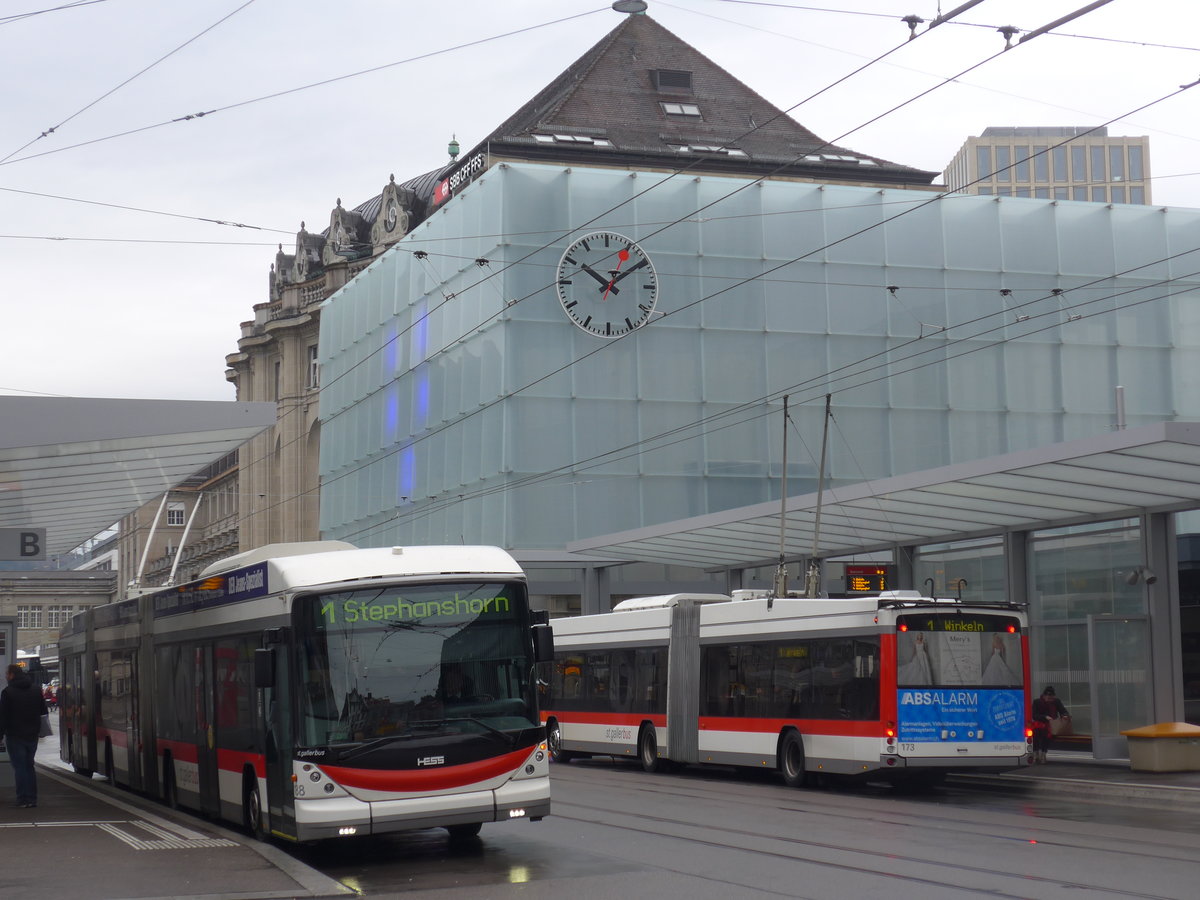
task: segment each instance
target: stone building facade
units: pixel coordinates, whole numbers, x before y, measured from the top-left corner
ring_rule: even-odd
[[[322,233],[311,233],[302,222],[291,254],[280,245],[268,279],[268,299],[254,307],[254,319],[243,322],[237,352],[228,356],[226,378],[236,386],[238,400],[274,401],[279,411],[276,425],[241,447],[238,480],[237,550],[250,550],[269,543],[318,540],[319,485],[318,464],[320,437],[317,398],[321,385],[317,354],[321,304],[363,270],[371,261],[406,234],[420,213],[412,186],[397,184],[393,176],[380,194],[355,209],[345,210],[339,198]]]

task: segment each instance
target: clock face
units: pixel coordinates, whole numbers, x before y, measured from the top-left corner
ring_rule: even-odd
[[[615,338],[629,333],[648,322],[657,302],[658,286],[656,272],[649,258],[639,245],[625,236],[612,232],[594,232],[581,237],[568,246],[559,263],[557,284],[560,302],[565,312],[579,328],[601,337]]]

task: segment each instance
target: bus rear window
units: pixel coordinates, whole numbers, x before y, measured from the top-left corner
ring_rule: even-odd
[[[930,613],[897,617],[897,686],[973,686],[1018,688],[1023,686],[1023,663],[1019,620],[1013,616],[981,614]]]

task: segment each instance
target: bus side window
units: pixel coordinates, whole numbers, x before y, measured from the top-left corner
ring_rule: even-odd
[[[610,659],[608,653],[588,653],[585,658],[586,662],[585,670],[587,677],[585,682],[586,688],[586,708],[593,711],[605,711],[609,708],[610,680]]]
[[[729,661],[730,648],[726,646],[702,646],[701,651],[701,698],[700,711],[701,715],[716,716],[726,714],[726,706],[730,692]]]

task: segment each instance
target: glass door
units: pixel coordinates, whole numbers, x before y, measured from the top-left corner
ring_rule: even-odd
[[[1102,759],[1126,758],[1128,754],[1127,740],[1120,733],[1125,730],[1151,724],[1150,687],[1147,653],[1149,643],[1148,622],[1145,617],[1092,616],[1088,619],[1091,695],[1093,699],[1092,726],[1094,757]]]

